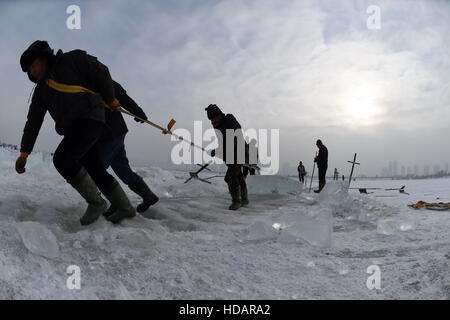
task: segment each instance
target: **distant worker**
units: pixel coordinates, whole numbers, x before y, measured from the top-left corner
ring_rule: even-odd
[[[300,161],[297,169],[298,170],[299,180],[302,184],[305,182],[305,178],[306,172],[305,168],[302,162],[303,161]]]
[[[314,190],[315,193],[320,193],[324,187],[326,183],[326,173],[328,165],[328,151],[325,145],[324,146],[322,142],[320,139],[316,141],[316,145],[319,149],[318,157],[317,155],[314,160],[317,164],[319,175],[319,188],[318,190]]]

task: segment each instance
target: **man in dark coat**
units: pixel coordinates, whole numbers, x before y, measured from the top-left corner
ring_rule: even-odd
[[[129,188],[143,199],[143,202],[137,206],[137,212],[144,212],[152,205],[156,203],[159,199],[150,189],[143,179],[131,169],[127,156],[124,142],[128,129],[124,119],[120,112],[115,112],[111,110],[105,109],[106,123],[109,128],[108,133],[101,139],[99,147],[100,156],[105,168],[111,167],[115,173]],[[124,88],[117,82],[113,80],[115,95],[122,107],[136,116],[135,121],[143,123],[147,118],[146,114],[128,94]],[[105,218],[111,215],[117,210],[112,205],[104,214]]]
[[[107,203],[100,195],[98,188],[117,210],[108,220],[114,223],[119,223],[122,219],[134,217],[136,213],[127,196],[114,177],[110,175],[104,167],[99,156],[98,142],[105,132],[105,105],[115,110],[120,107],[120,103],[115,97],[114,86],[108,68],[94,57],[81,50],[75,50],[65,53],[60,50],[55,55],[47,42],[38,40],[33,43],[25,50],[20,59],[21,69],[27,73],[30,80],[36,84],[22,137],[20,155],[16,162],[16,171],[20,174],[24,173],[28,155],[32,152],[46,113],[49,112],[55,123],[57,133],[64,137],[54,153],[53,160],[56,169],[61,175],[88,202],[88,207],[80,221],[83,226],[93,223],[107,208]]]
[[[210,104],[206,109],[208,118],[211,122],[218,135],[220,135],[222,139],[219,138],[219,148],[217,150],[212,150],[210,154],[213,158],[216,155],[224,160],[228,168],[225,176],[225,180],[232,198],[232,203],[229,207],[229,210],[236,210],[249,203],[248,198],[247,186],[243,175],[242,168],[245,161],[245,153],[246,147],[240,124],[232,114],[224,114],[217,105]],[[234,158],[227,156],[227,141],[234,150]],[[227,130],[228,130],[235,134],[234,141],[228,142],[227,139]]]
[[[328,165],[328,151],[327,149],[320,139],[316,141],[316,145],[319,149],[319,153],[317,157],[313,161],[317,163],[318,170],[319,172],[319,189],[314,191],[316,193],[320,193],[321,191],[324,187],[326,183],[326,173]]]

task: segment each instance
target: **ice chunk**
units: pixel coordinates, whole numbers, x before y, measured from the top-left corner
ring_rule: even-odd
[[[342,275],[347,275],[349,272],[349,270],[347,266],[342,266],[339,270],[339,274]]]
[[[299,194],[302,190],[302,185],[297,181],[290,178],[276,175],[256,175],[254,176],[250,176],[247,178],[248,192],[250,194]]]
[[[379,220],[377,224],[377,232],[380,234],[387,235],[391,235],[395,233],[396,232],[395,227],[395,222],[391,219],[382,219],[384,220]]]
[[[246,240],[252,241],[265,240],[271,240],[276,238],[278,234],[278,232],[276,228],[276,226],[272,226],[262,221],[259,221],[250,226]]]
[[[405,220],[400,221],[393,219],[383,219],[378,221],[377,226],[377,232],[380,234],[388,235],[392,235],[398,233],[398,231],[403,231],[401,232],[413,230],[415,229],[415,223],[411,221]]]
[[[301,203],[308,205],[313,205],[317,203],[317,200],[314,198],[310,196],[307,196],[302,194],[298,196],[298,201]]]
[[[340,181],[329,181],[325,186],[320,193],[318,198],[319,202],[326,202],[332,204],[340,203],[347,199],[348,199],[348,190],[347,183]]]
[[[340,181],[329,181],[319,195],[318,198],[318,203],[322,206],[331,208],[333,215],[340,217],[344,217],[350,219],[354,219],[362,221],[370,220],[368,216],[365,214],[367,211],[363,209],[365,202],[361,199],[356,198],[349,195],[348,190],[348,183]]]
[[[401,223],[399,229],[402,231],[407,231],[414,230],[415,228],[415,227],[414,223],[408,222],[403,222],[405,223]]]
[[[297,212],[288,213],[278,218],[277,217],[278,223],[282,224],[286,226],[282,231],[279,240],[281,242],[290,242],[297,241],[301,239],[305,240],[314,246],[325,247],[331,247],[331,238],[333,229],[332,218],[332,214],[330,208],[322,208],[310,214],[300,214]]]
[[[59,246],[56,238],[54,234],[47,228],[43,225],[39,223],[35,222],[22,222],[17,224],[17,228],[20,235],[25,246],[29,251],[35,254],[49,258],[55,258],[59,256]]]

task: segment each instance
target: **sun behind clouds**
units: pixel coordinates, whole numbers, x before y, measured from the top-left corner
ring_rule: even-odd
[[[360,83],[362,84],[351,85],[341,96],[339,103],[343,111],[341,119],[347,124],[354,127],[367,126],[373,126],[381,120],[382,108],[380,101],[380,91],[377,86],[369,83]]]

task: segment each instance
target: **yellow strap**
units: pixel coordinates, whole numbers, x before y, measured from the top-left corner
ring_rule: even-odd
[[[76,85],[71,85],[63,84],[51,79],[46,79],[46,84],[53,89],[60,92],[69,93],[79,93],[83,92],[99,96],[100,94],[84,87]],[[102,99],[102,103],[107,107],[109,108],[109,107]]]
[[[95,95],[100,96],[100,94],[84,87],[76,85],[71,85],[63,84],[59,83],[54,80],[50,79],[46,79],[46,84],[53,89],[60,92],[69,93],[79,93],[83,92]],[[169,133],[175,136],[171,131],[171,129],[174,125],[176,121],[173,118],[169,123],[167,129],[160,126],[152,122],[140,118],[120,107],[118,111],[137,118],[163,131],[164,132]],[[109,105],[102,99],[102,102],[105,107],[111,109]],[[202,149],[204,151],[202,147],[195,146]],[[196,146],[193,143],[192,142],[191,145]]]

